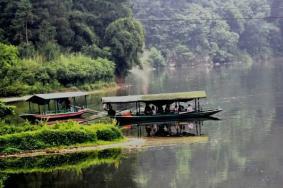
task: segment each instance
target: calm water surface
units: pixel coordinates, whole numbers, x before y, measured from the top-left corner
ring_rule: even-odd
[[[7,187],[127,187],[166,187],[235,188],[249,188],[283,187],[283,152],[282,148],[283,134],[283,65],[280,61],[272,63],[249,65],[239,65],[211,68],[207,67],[197,68],[183,68],[174,70],[154,71],[145,73],[135,72],[126,80],[133,87],[107,95],[141,94],[168,92],[177,92],[195,90],[207,90],[208,100],[202,103],[208,106],[221,107],[225,111],[218,115],[222,121],[203,121],[202,133],[208,137],[208,141],[199,143],[154,147],[123,154],[119,163],[94,166],[89,167],[80,171],[57,171],[46,173],[11,174],[6,181]],[[92,105],[98,107],[100,96],[92,96]]]

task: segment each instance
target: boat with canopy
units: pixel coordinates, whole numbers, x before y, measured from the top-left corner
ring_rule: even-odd
[[[29,103],[29,112],[19,116],[32,122],[43,121],[52,121],[79,118],[86,112],[87,104],[87,99],[88,93],[84,92],[69,92],[65,93],[59,93],[41,94],[37,94],[32,96],[25,101]],[[84,97],[84,106],[78,106],[77,97]],[[35,109],[35,105],[37,108]]]
[[[133,123],[138,122],[149,122],[160,121],[185,119],[196,118],[206,118],[218,113],[222,111],[221,109],[213,109],[203,110],[200,104],[200,100],[207,98],[206,91],[194,91],[192,92],[170,93],[159,94],[143,95],[120,96],[114,97],[103,97],[102,102],[105,106],[105,110],[107,110],[109,115],[115,118],[121,124]],[[113,105],[120,106],[124,104],[134,104],[135,112],[132,112],[132,110],[127,110],[116,114],[112,106]],[[187,110],[183,106],[186,102],[189,106]],[[172,105],[176,107],[172,110]]]

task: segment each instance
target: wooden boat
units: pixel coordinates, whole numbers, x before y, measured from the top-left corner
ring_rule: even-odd
[[[44,121],[51,122],[49,121],[64,120],[69,119],[80,118],[87,110],[84,108],[87,107],[87,102],[86,98],[88,94],[83,92],[70,92],[66,93],[58,93],[44,94],[40,94],[34,95],[28,99],[26,100],[29,104],[29,113],[20,115],[20,117],[21,117],[31,122]],[[85,106],[81,107],[76,105],[77,104],[76,99],[78,97],[85,97]],[[38,107],[36,111],[32,108],[32,104],[37,104]],[[52,106],[51,101],[53,101],[53,105]],[[73,101],[72,103],[70,99],[74,100]]]
[[[205,91],[192,91],[194,92],[172,93],[161,94],[145,95],[124,96],[114,97],[106,97],[102,98],[102,103],[107,105],[107,109],[112,111],[112,105],[115,104],[117,105],[129,103],[134,103],[136,107],[136,113],[130,113],[130,111],[127,113],[123,113],[115,114],[114,118],[121,124],[133,123],[144,122],[151,122],[162,121],[175,120],[195,118],[206,118],[223,111],[220,109],[206,110],[202,110],[200,106],[200,99],[203,99],[207,97]],[[185,111],[169,112],[165,113],[164,111],[160,113],[152,114],[147,114],[141,111],[141,104],[149,105],[153,105],[162,108],[166,105],[170,105],[174,104],[179,106],[183,103],[187,103],[193,101],[194,105],[194,111]],[[113,114],[111,111],[110,115]]]
[[[217,109],[215,110],[211,110],[195,112],[190,112],[174,113],[166,114],[146,115],[116,115],[115,117],[117,121],[121,124],[127,124],[132,123],[130,124],[149,122],[157,122],[164,121],[189,120],[195,118],[205,118],[210,119],[209,117],[222,111],[223,110]],[[211,117],[212,121],[216,119]]]

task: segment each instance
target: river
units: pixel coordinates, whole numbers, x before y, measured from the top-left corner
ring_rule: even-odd
[[[254,187],[259,188],[274,187],[283,187],[283,151],[281,147],[283,136],[283,82],[283,63],[279,61],[260,63],[256,62],[252,65],[242,64],[228,65],[216,67],[205,66],[201,67],[185,67],[160,71],[133,71],[126,80],[131,87],[106,95],[144,94],[151,93],[176,92],[199,90],[205,90],[209,98],[201,103],[204,105],[214,107],[221,107],[224,111],[218,115],[221,121],[204,121],[202,127],[202,135],[209,137],[205,142],[197,142],[173,145],[162,145],[123,153],[117,162],[97,165],[91,165],[78,171],[60,170],[55,170],[51,172],[34,172],[14,174],[9,175],[5,183],[7,187],[116,187],[130,188],[137,187],[166,187],[235,188],[241,188]],[[92,96],[89,100],[93,108],[100,109],[100,96]],[[25,109],[22,103],[17,104],[21,109]],[[134,135],[136,133],[128,133]]]

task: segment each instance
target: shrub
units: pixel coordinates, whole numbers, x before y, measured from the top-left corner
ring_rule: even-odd
[[[21,127],[13,126],[10,127],[7,125],[4,126],[0,124],[0,152],[7,152],[22,150],[32,150],[50,148],[50,147],[67,146],[78,144],[89,143],[95,143],[99,140],[106,141],[112,141],[123,137],[121,131],[117,128],[112,125],[106,124],[97,124],[88,126],[84,125],[80,125],[75,122],[68,122],[66,123],[59,123],[55,125],[51,126],[33,126],[27,124]]]

